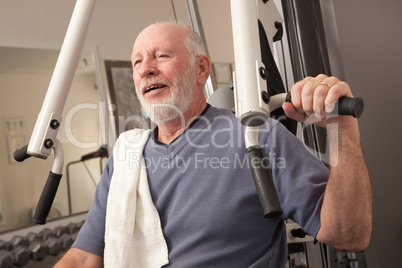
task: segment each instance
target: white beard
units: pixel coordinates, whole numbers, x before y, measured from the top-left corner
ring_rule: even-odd
[[[193,98],[193,94],[195,86],[195,71],[194,64],[190,64],[190,66],[183,71],[175,71],[173,74],[173,78],[171,82],[165,79],[160,79],[152,77],[141,82],[141,88],[148,84],[161,84],[170,85],[170,95],[160,102],[147,103],[142,95],[139,98],[142,106],[147,114],[153,122],[157,125],[173,120],[179,117],[181,118],[183,124],[185,125],[184,114],[188,109]]]

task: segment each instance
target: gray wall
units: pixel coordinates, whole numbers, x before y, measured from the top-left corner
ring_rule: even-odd
[[[135,38],[139,31],[150,23],[156,20],[161,20],[174,19],[174,15],[170,1],[162,0],[137,0],[133,1],[121,0],[98,0],[96,6],[91,22],[86,41],[86,46],[96,46],[99,51],[101,59],[126,60],[130,58],[132,46]],[[0,42],[4,44],[11,43],[31,46],[60,47],[64,38],[71,15],[76,1],[52,0],[36,0],[28,1],[18,0],[12,1],[4,0],[0,0]]]
[[[378,266],[368,262],[369,267],[400,267],[402,248],[402,151],[402,126],[401,113],[402,85],[401,81],[402,71],[402,32],[401,28],[402,22],[402,2],[397,0],[388,0],[384,1],[374,0],[333,0],[334,4],[342,55],[347,81],[351,86],[355,95],[363,97],[365,101],[366,109],[360,120],[360,126],[363,148],[370,173],[374,192],[374,226],[372,243],[366,254],[369,258],[378,257]]]

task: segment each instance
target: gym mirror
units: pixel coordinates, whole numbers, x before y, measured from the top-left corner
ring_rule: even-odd
[[[59,52],[58,50],[14,47],[0,47],[0,182],[0,232],[27,226],[31,224],[32,215],[50,170],[53,164],[53,154],[46,160],[39,159],[32,157],[21,163],[16,162],[12,156],[14,151],[28,143],[39,112],[42,106]],[[90,153],[98,151],[105,142],[100,130],[104,129],[102,103],[102,88],[97,81],[101,81],[96,75],[97,71],[93,52],[85,50],[81,57],[63,113],[63,119],[61,128],[58,133],[58,138],[62,143],[64,151],[64,170],[60,185],[48,219],[55,218],[85,211],[89,209],[92,203],[96,185],[99,180],[102,168],[106,160],[107,150],[99,157],[82,161],[82,157]]]

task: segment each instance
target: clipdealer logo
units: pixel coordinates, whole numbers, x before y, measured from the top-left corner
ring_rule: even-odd
[[[265,157],[261,159],[254,159],[250,162],[245,154],[236,153],[231,156],[215,157],[211,157],[204,153],[199,152],[189,157],[184,157],[177,155],[173,157],[148,158],[136,153],[129,154],[129,169],[142,167],[139,165],[144,165],[148,172],[154,173],[161,169],[173,169],[183,174],[189,170],[196,169],[210,170],[219,169],[241,169],[245,168],[250,169],[250,166],[274,169],[281,169],[286,168],[286,161],[284,157],[279,156],[274,153],[270,153]],[[145,161],[141,161],[142,158]]]
[[[149,121],[140,115],[133,115],[129,117],[111,115],[107,117],[108,113],[104,101],[98,104],[92,103],[83,103],[75,106],[68,111],[66,118],[64,129],[64,133],[67,140],[74,146],[87,149],[100,147],[100,143],[97,141],[86,142],[79,139],[74,135],[73,126],[73,117],[85,109],[98,110],[98,122],[103,121],[107,123],[103,124],[99,123],[99,136],[98,140],[101,141],[101,137],[109,137],[108,144],[115,144],[115,137],[109,133],[113,133],[112,129],[117,129],[118,133],[124,132],[125,128],[128,123],[133,122],[141,128],[146,129],[150,129]],[[193,139],[195,133],[201,132],[206,133],[212,131],[211,126],[212,122],[206,117],[202,116],[197,118],[204,124],[204,129],[188,129],[181,138],[186,139],[187,143],[191,146],[198,149],[207,148],[218,148],[239,147],[243,145],[244,141],[239,134],[243,131],[240,127],[236,127],[231,119],[226,116],[219,116],[213,119],[216,121],[221,121],[225,127],[210,133],[210,140],[201,142]],[[319,151],[318,148],[312,148],[305,145],[307,150],[322,160],[323,162],[332,166],[336,166],[340,157],[338,153],[338,125],[335,120],[330,120],[338,115],[329,115],[327,114],[327,118],[330,123],[326,125],[327,130],[331,132],[332,142],[331,148],[328,148],[328,141],[325,145],[326,147],[324,151]],[[264,135],[272,130],[272,144],[269,145],[275,147],[277,142],[282,137],[276,137],[276,131],[273,131],[276,126],[283,118],[278,118],[274,121],[268,122],[259,129],[260,135]],[[217,166],[227,167],[227,159],[222,158],[220,159],[207,159],[202,163],[208,163],[213,168]],[[309,125],[314,123],[318,120],[313,114],[306,119],[305,124],[299,124],[300,132],[304,132]],[[109,110],[111,113],[116,109],[114,105],[109,105]],[[187,163],[185,160],[177,160],[178,162]],[[331,149],[331,160],[328,156]],[[244,163],[239,159],[236,163]],[[221,139],[224,135],[226,139]],[[114,125],[117,120],[117,126]],[[168,164],[164,163],[165,167]]]

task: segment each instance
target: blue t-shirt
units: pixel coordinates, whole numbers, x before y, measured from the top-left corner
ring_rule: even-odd
[[[282,218],[265,219],[256,191],[245,152],[244,139],[244,128],[231,112],[210,106],[178,137],[168,145],[158,142],[152,133],[143,152],[151,194],[159,214],[164,235],[168,246],[170,264],[165,267],[283,267],[286,260],[286,243],[283,220],[289,218],[299,223],[303,229],[315,237],[320,227],[320,211],[329,171],[297,138],[276,121],[269,119],[261,128],[259,138],[269,162],[273,177],[284,213]],[[103,256],[106,206],[108,190],[113,172],[113,156],[108,161],[97,190],[94,203],[82,228],[73,246]]]

